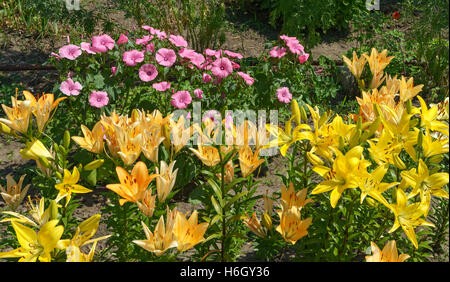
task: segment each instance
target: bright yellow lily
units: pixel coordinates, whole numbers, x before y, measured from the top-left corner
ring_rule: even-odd
[[[447,136],[449,136],[449,125],[442,122],[437,120],[438,114],[438,108],[436,107],[431,107],[429,110],[424,100],[419,96],[417,96],[420,102],[421,107],[420,108],[421,121],[420,126],[432,131],[437,131]]]
[[[64,226],[57,226],[58,220],[52,220],[43,225],[37,233],[32,229],[17,222],[13,222],[11,223],[16,233],[17,239],[21,247],[8,252],[0,253],[0,258],[16,257],[19,258],[19,262],[36,262],[38,259],[42,262],[51,262],[51,252],[56,248],[64,230]]]
[[[399,184],[398,182],[382,183],[382,181],[388,169],[388,165],[381,165],[374,170],[370,173],[360,178],[359,188],[361,189],[361,198],[360,203],[362,204],[367,195],[368,195],[381,203],[387,207],[390,205],[384,197],[383,197],[382,193],[395,186]]]
[[[420,192],[422,197],[430,193],[435,196],[449,198],[448,192],[442,189],[445,185],[449,183],[449,173],[434,173],[430,175],[430,171],[424,161],[421,158],[417,169],[414,168],[408,171],[402,171],[401,175],[405,182],[414,189],[411,192],[409,197],[412,197],[416,195]],[[428,196],[427,199],[429,201],[432,199]]]
[[[22,156],[23,159],[32,159],[37,161],[41,158],[49,159],[53,159],[53,156],[41,141],[37,139],[33,139],[35,140],[29,141],[26,143],[26,147],[22,149],[19,151]]]
[[[336,151],[337,155],[331,168],[319,165],[313,167],[313,170],[324,178],[326,180],[320,183],[313,189],[312,194],[317,194],[331,191],[330,200],[331,206],[334,208],[345,189],[352,188],[357,188],[359,184],[358,180],[358,176],[365,173],[366,168],[371,164],[362,157],[363,148],[360,146],[356,146],[344,155],[339,151]]]
[[[72,173],[70,173],[70,171],[66,169],[64,171],[64,175],[63,180],[60,184],[55,184],[55,187],[59,192],[56,198],[56,201],[59,202],[62,198],[66,197],[66,206],[67,206],[71,198],[72,193],[88,193],[93,191],[91,190],[86,188],[76,183],[79,181],[80,175],[79,171],[75,166]]]
[[[402,228],[409,239],[417,250],[418,244],[416,236],[414,229],[417,226],[430,226],[434,227],[435,225],[421,218],[428,210],[428,206],[425,200],[415,203],[408,205],[407,204],[408,199],[405,193],[402,189],[397,189],[396,197],[397,201],[396,205],[392,204],[388,207],[394,212],[395,220],[394,225],[388,233],[392,233],[400,227]]]

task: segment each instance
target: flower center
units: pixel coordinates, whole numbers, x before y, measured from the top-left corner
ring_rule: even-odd
[[[101,102],[101,98],[97,98],[97,102]]]

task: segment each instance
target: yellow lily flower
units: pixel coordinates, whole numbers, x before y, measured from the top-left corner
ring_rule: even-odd
[[[6,186],[7,184],[6,190],[4,189],[2,185],[0,185],[0,193],[4,200],[11,210],[15,211],[22,202],[30,186],[30,184],[27,185],[22,189],[23,182],[26,175],[26,174],[22,175],[20,178],[18,183],[14,180],[10,174],[6,175],[7,182]]]
[[[88,193],[93,191],[82,186],[77,184],[79,180],[80,176],[79,170],[75,167],[74,166],[72,174],[70,171],[66,169],[64,171],[64,175],[63,180],[60,184],[55,184],[55,187],[59,192],[56,198],[56,202],[59,202],[62,198],[66,197],[66,206],[67,206],[71,198],[72,193]]]
[[[102,153],[104,148],[104,143],[103,139],[105,135],[105,131],[102,126],[101,122],[97,122],[93,127],[92,132],[85,126],[81,124],[81,129],[83,133],[84,137],[74,136],[72,138],[79,146],[93,153],[98,154]]]
[[[259,150],[257,150],[253,153],[252,148],[251,150],[250,146],[246,145],[239,150],[239,160],[242,177],[246,177],[252,173],[255,170],[263,163],[264,163],[265,159],[259,159]]]
[[[170,224],[165,225],[163,216],[161,216],[155,228],[154,234],[151,232],[144,222],[141,222],[146,236],[146,240],[133,240],[133,244],[134,243],[148,251],[153,253],[158,256],[161,256],[164,252],[173,247],[177,247],[177,242],[175,239],[173,232],[173,226],[168,225]]]
[[[302,189],[298,192],[296,194],[294,185],[291,181],[289,184],[289,189],[288,189],[283,185],[281,185],[281,196],[282,204],[284,201],[285,207],[286,209],[290,209],[292,207],[296,207],[300,209],[300,210],[307,204],[314,201],[311,200],[313,199],[306,199],[307,193],[307,188]]]
[[[424,85],[422,84],[417,86],[413,86],[413,80],[412,76],[407,82],[404,76],[402,76],[400,83],[400,89],[399,87],[400,95],[399,93],[400,99],[400,101],[403,103],[410,99],[411,99],[417,95],[422,89]]]
[[[110,235],[99,237],[100,238],[91,239],[95,234],[97,232],[101,216],[100,214],[96,214],[85,220],[77,226],[76,231],[72,238],[73,239],[68,239],[60,240],[57,246],[61,249],[65,249],[69,247],[69,246],[79,248],[86,245],[106,239],[110,237]]]
[[[438,114],[438,108],[436,107],[431,107],[429,110],[424,100],[419,96],[417,96],[420,102],[421,107],[420,109],[421,121],[420,126],[432,131],[437,131],[447,136],[449,136],[449,125],[442,122],[437,120]]]
[[[252,217],[248,218],[245,218],[243,221],[246,226],[250,229],[258,236],[262,238],[266,237],[267,235],[267,230],[262,226],[260,221],[257,217],[255,212],[253,212]]]
[[[32,105],[30,101],[18,101],[15,97],[11,96],[12,104],[11,108],[6,106],[2,104],[2,107],[8,118],[9,119],[0,118],[0,122],[11,128],[11,129],[24,135],[27,134],[31,116],[32,112]]]
[[[395,240],[393,240],[388,242],[385,246],[382,251],[379,248],[374,242],[371,242],[372,256],[366,256],[366,262],[403,262],[410,257],[410,256],[406,254],[402,254],[398,255],[398,251],[397,249]]]
[[[384,197],[383,197],[382,193],[395,186],[399,184],[399,182],[385,183],[381,183],[388,169],[388,165],[381,165],[374,170],[370,173],[360,178],[359,188],[361,189],[361,198],[360,203],[362,204],[367,195],[371,196],[373,198],[381,203],[387,207],[390,205]]]
[[[46,209],[44,205],[45,201],[44,196],[40,199],[38,204],[34,205],[30,197],[28,197],[29,201],[29,206],[30,208],[28,213],[31,215],[31,219],[21,214],[14,212],[6,211],[2,213],[7,214],[13,216],[13,218],[6,218],[1,220],[0,222],[12,222],[14,221],[32,226],[38,228],[48,222],[51,218],[51,206]]]
[[[202,242],[205,240],[204,235],[207,229],[209,224],[205,222],[198,224],[198,214],[196,210],[195,210],[187,220],[186,216],[179,212],[177,213],[175,221],[173,228],[173,233],[177,242],[177,247],[180,252],[185,251],[193,247],[197,244]]]
[[[225,166],[225,170],[224,181],[226,183],[231,183],[234,179],[234,167],[235,169],[236,165],[234,165],[232,160],[229,160]],[[216,175],[220,180],[221,178],[221,173],[217,173]]]
[[[415,232],[413,227],[420,226],[430,226],[434,227],[435,225],[421,218],[428,210],[428,206],[424,200],[420,202],[415,203],[408,205],[407,204],[408,199],[405,193],[402,189],[397,189],[397,193],[396,195],[397,203],[389,206],[394,213],[395,219],[394,225],[389,232],[390,234],[396,230],[401,226],[405,233],[416,249],[418,248],[418,244]]]
[[[50,117],[50,113],[56,108],[61,101],[68,97],[57,98],[59,99],[54,100],[54,94],[44,94],[36,101],[35,97],[31,93],[27,91],[23,91],[23,93],[26,98],[26,100],[30,101],[31,105],[33,109],[33,115],[36,117],[37,125],[39,133],[41,133]]]
[[[151,189],[147,189],[144,193],[142,201],[137,201],[136,203],[140,211],[148,217],[151,218],[155,209],[156,205],[156,195],[152,195],[152,191]]]
[[[301,210],[294,206],[289,209],[284,209],[277,211],[280,218],[280,223],[275,230],[280,233],[286,242],[288,242],[294,245],[297,241],[308,234],[307,230],[312,221],[312,217],[301,221],[301,215],[300,211]]]
[[[53,159],[53,156],[41,141],[37,139],[32,140],[34,141],[29,141],[26,143],[26,147],[22,149],[19,151],[22,156],[23,159],[32,159],[38,161],[39,159],[40,158]]]
[[[87,255],[81,252],[80,248],[70,245],[66,248],[66,255],[67,257],[66,262],[92,262],[93,260],[94,255],[97,242],[94,242],[93,246],[92,246],[90,251]]]
[[[276,139],[271,141],[266,145],[262,148],[270,148],[276,146],[281,146],[280,150],[281,156],[286,156],[287,151],[290,146],[296,142],[301,140],[305,140],[305,139],[309,140],[313,138],[310,126],[306,124],[301,124],[296,126],[292,133],[291,121],[296,117],[292,116],[285,125],[285,130],[277,126],[272,126],[269,124],[266,125],[266,129],[270,132],[270,134],[276,137]],[[300,131],[304,129],[306,131]]]
[[[172,190],[175,184],[178,170],[178,168],[174,170],[173,169],[176,162],[177,161],[173,161],[169,166],[165,161],[161,161],[160,168],[156,167],[156,173],[160,175],[156,178],[156,183],[158,198],[159,202],[164,202],[167,197]]]
[[[429,193],[436,196],[440,197],[449,198],[448,192],[442,189],[445,185],[449,183],[449,173],[434,173],[430,175],[430,171],[424,161],[420,158],[419,163],[417,170],[414,168],[408,171],[402,171],[401,174],[407,185],[411,186],[413,189],[410,194],[410,198],[416,195],[420,192],[422,196],[427,195]],[[432,199],[429,197],[426,198],[430,201]]]
[[[194,127],[192,126],[185,128],[186,118],[185,120],[184,116],[180,116],[177,122],[173,121],[170,117],[169,119],[169,123],[170,133],[169,132],[170,141],[175,150],[175,153],[177,153],[183,148],[184,148],[189,141],[194,132]]]
[[[119,150],[117,153],[123,161],[125,166],[131,166],[138,158],[141,152],[143,145],[144,140],[141,133],[134,134],[138,132],[137,128],[129,129],[126,130],[120,127],[116,126],[115,129]]]
[[[161,136],[161,127],[159,126],[153,126],[148,129],[144,129],[143,140],[145,145],[141,148],[143,153],[146,158],[154,163],[158,163],[158,159],[159,145],[163,142],[165,138]]]
[[[430,133],[427,129],[425,134],[423,135],[423,139],[422,146],[424,157],[429,158],[433,156],[442,154],[449,153],[449,140],[447,139],[440,139],[433,141]]]
[[[389,64],[394,57],[394,56],[387,57],[387,49],[383,50],[380,54],[375,48],[372,48],[370,56],[364,53],[363,55],[366,59],[369,64],[369,65],[371,72],[374,76],[377,74],[381,73]]]
[[[189,148],[204,164],[211,167],[216,165],[220,163],[220,157],[218,149],[212,146],[206,146],[198,145],[198,150],[191,148]]]
[[[56,248],[64,230],[64,226],[57,226],[58,220],[52,220],[43,225],[37,233],[32,229],[17,222],[13,222],[11,223],[16,233],[17,239],[21,247],[8,252],[0,253],[0,258],[16,257],[20,258],[18,262],[36,262],[38,259],[42,262],[51,262],[51,252]]]
[[[120,182],[120,184],[110,184],[106,185],[107,188],[113,191],[123,198],[118,201],[121,206],[126,202],[135,202],[142,201],[145,192],[150,182],[158,176],[158,174],[149,175],[146,164],[143,162],[139,162],[133,167],[131,176],[127,171],[121,167],[116,167],[116,171]]]
[[[343,56],[343,59],[345,63],[351,72],[355,77],[358,81],[364,69],[365,64],[367,63],[367,59],[363,56],[362,55],[359,59],[355,51],[353,51],[353,59],[351,60],[345,56]]]
[[[357,188],[359,184],[358,179],[358,175],[363,174],[370,163],[364,159],[362,155],[363,149],[361,146],[356,146],[344,155],[339,151],[336,151],[337,155],[331,168],[319,165],[312,167],[314,171],[327,180],[320,183],[313,189],[312,194],[317,194],[331,191],[330,200],[331,206],[334,208],[345,189],[352,188]]]

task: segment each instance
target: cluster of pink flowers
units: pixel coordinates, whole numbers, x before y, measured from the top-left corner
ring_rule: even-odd
[[[171,83],[166,81],[155,82],[158,76],[158,66],[170,68],[176,64],[183,65],[191,69],[196,68],[203,71],[202,80],[205,83],[219,84],[236,70],[240,69],[240,65],[234,61],[244,58],[241,54],[227,50],[218,50],[206,49],[202,54],[188,48],[188,42],[180,35],[167,34],[163,31],[144,25],[142,29],[150,33],[134,40],[135,46],[143,47],[129,50],[125,50],[121,53],[122,61],[127,67],[138,67],[137,75],[142,82],[153,82],[152,87],[157,91],[164,92],[171,88]],[[68,44],[60,48],[58,54],[54,53],[51,55],[59,60],[63,59],[74,60],[81,56],[83,52],[89,55],[107,52],[123,45],[132,46],[127,33],[120,35],[116,41],[107,34],[92,37],[92,42],[81,42],[79,46],[70,43],[68,38]],[[188,91],[182,90],[177,92],[173,91],[171,104],[177,108],[186,108],[192,101],[191,95]],[[67,96],[78,95],[83,87],[79,82],[75,82],[69,77],[66,81],[62,81],[60,89]],[[101,107],[108,104],[109,100],[107,92],[97,91],[92,91],[88,102],[94,107]],[[240,77],[246,85],[252,85],[255,80],[248,74],[238,70],[235,77]],[[155,39],[166,40],[172,47],[155,49],[155,44],[151,41]],[[193,93],[196,99],[202,99],[204,91],[198,88]],[[110,67],[111,73],[110,77],[116,76],[119,69],[117,64]],[[147,62],[146,53],[151,53],[152,58]]]
[[[291,53],[297,55],[298,57],[299,63],[303,64],[304,63],[308,60],[309,56],[309,54],[305,52],[304,48],[305,47],[301,45],[296,37],[289,37],[285,35],[281,35],[280,37],[285,43]],[[275,46],[269,53],[270,56],[274,58],[280,58],[286,55],[287,53],[287,49],[283,47],[277,46]]]

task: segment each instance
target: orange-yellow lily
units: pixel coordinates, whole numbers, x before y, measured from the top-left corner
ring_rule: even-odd
[[[142,201],[145,192],[150,182],[158,176],[158,174],[154,174],[150,175],[148,173],[147,167],[144,162],[139,162],[133,167],[131,176],[127,171],[121,167],[116,167],[116,171],[120,182],[120,184],[110,184],[106,185],[107,188],[113,191],[123,198],[119,199],[119,204],[122,205],[126,202],[133,202]]]
[[[385,246],[382,251],[379,248],[374,242],[371,242],[371,246],[372,254],[371,256],[366,256],[366,262],[403,262],[410,257],[410,256],[406,254],[402,254],[398,255],[398,251],[397,249],[395,240],[393,240],[388,242]]]
[[[74,136],[73,135],[72,139],[83,148],[93,153],[99,154],[103,152],[104,144],[103,138],[104,138],[105,131],[102,126],[101,122],[97,122],[91,131],[85,126],[81,124],[81,129],[83,133],[84,137]]]
[[[177,214],[174,225],[173,229],[173,233],[175,237],[177,242],[177,246],[178,250],[182,252],[187,250],[193,247],[197,244],[202,242],[205,240],[204,235],[207,229],[209,224],[205,222],[198,224],[198,214],[196,210],[195,210],[187,220],[186,216],[179,212]]]
[[[66,206],[67,206],[71,198],[72,193],[88,193],[93,191],[91,190],[86,188],[78,184],[77,184],[79,180],[80,176],[79,170],[75,166],[72,173],[71,174],[70,171],[66,169],[64,171],[64,175],[63,180],[60,184],[55,184],[55,187],[59,192],[56,198],[57,202],[63,198],[66,197]]]
[[[57,98],[59,99],[54,100],[54,94],[43,94],[37,101],[31,92],[26,91],[22,91],[27,100],[31,102],[31,105],[33,109],[33,114],[36,118],[38,130],[41,133],[50,117],[51,112],[56,108],[61,101],[68,97]]]

